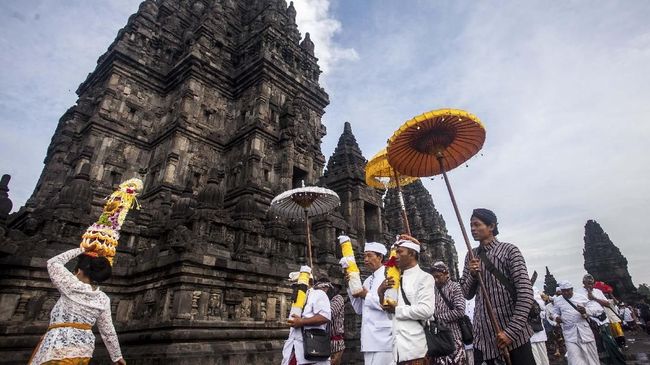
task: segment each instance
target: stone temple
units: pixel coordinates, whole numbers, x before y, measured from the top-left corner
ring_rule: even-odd
[[[315,272],[342,283],[337,235],[345,233],[351,236],[360,261],[362,244],[369,239],[389,244],[401,229],[394,193],[370,188],[364,182],[365,159],[347,122],[334,153],[327,162],[319,147],[327,128],[320,122],[330,98],[319,84],[320,71],[309,34],[301,35],[295,22],[296,10],[284,0],[145,0],[100,59],[96,68],[78,88],[79,101],[61,117],[46,154],[44,168],[31,198],[19,211],[10,215],[9,176],[3,176],[0,186],[0,364],[25,363],[48,323],[49,312],[59,296],[46,275],[45,260],[79,244],[82,232],[99,216],[104,200],[122,180],[139,176],[146,185],[139,199],[143,209],[132,210],[122,228],[113,277],[103,288],[111,298],[113,318],[128,364],[278,364],[288,331],[285,321],[292,298],[286,275],[305,262],[305,224],[268,215],[267,210],[273,196],[301,184],[326,186],[339,194],[342,203],[339,210],[312,220]],[[424,242],[423,267],[440,258],[448,263],[457,277],[457,256],[452,242],[427,190],[418,182],[406,190],[414,234]],[[346,364],[359,363],[358,319],[349,306],[346,310]],[[94,363],[108,363],[106,351],[101,344],[96,349]]]
[[[584,265],[586,271],[599,281],[603,281],[614,288],[614,294],[618,299],[629,300],[637,299],[638,294],[628,271],[628,261],[622,254],[619,248],[615,246],[607,234],[595,220],[588,220],[585,226],[584,246],[583,255],[585,260]]]

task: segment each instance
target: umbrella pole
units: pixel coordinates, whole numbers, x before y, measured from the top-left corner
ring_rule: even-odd
[[[447,189],[449,193],[455,213],[459,223],[463,237],[467,247],[470,260],[475,258],[472,249],[465,227],[460,214],[459,209],[443,164],[443,157],[441,153],[437,153],[437,157]],[[487,292],[483,284],[483,278],[481,272],[478,271],[477,281],[480,288],[483,299],[486,306],[490,321],[497,335],[502,331],[501,327],[496,319],[495,313],[491,303],[488,297]],[[505,361],[509,365],[513,364],[512,363],[507,349],[501,351]]]
[[[313,270],[313,262],[312,253],[311,238],[310,223],[309,219],[308,212],[305,208],[305,212],[306,230],[308,253],[310,266]]]
[[[404,201],[403,196],[402,190],[397,171],[394,170],[394,176],[398,193],[398,197],[400,205],[402,218],[403,222],[406,232],[410,237],[411,235],[410,227]]]

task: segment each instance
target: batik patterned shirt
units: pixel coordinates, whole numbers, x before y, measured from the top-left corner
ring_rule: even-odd
[[[513,342],[509,350],[515,349],[528,342],[533,332],[527,321],[529,312],[534,301],[533,292],[524,258],[519,249],[512,244],[495,240],[490,243],[472,250],[475,256],[478,257],[479,250],[484,250],[486,256],[503,275],[512,283],[515,289],[516,298],[513,298],[505,286],[493,275],[488,271],[485,265],[481,262],[480,270],[488,297],[496,313],[496,317],[501,328]],[[469,255],[466,255],[461,284],[465,298],[470,299],[476,296],[476,304],[473,323],[474,331],[474,347],[482,351],[484,360],[494,359],[500,356],[500,352],[497,346],[495,331],[490,321],[487,309],[477,279],[470,274],[469,267]]]
[[[334,353],[345,350],[345,343],[343,338],[344,334],[344,300],[341,295],[337,294],[330,300],[332,318],[330,330],[331,339],[331,352]]]

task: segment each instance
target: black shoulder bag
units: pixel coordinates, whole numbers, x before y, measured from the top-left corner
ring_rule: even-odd
[[[478,250],[478,255],[485,265],[486,269],[503,285],[510,294],[515,305],[517,300],[515,287],[505,276],[502,272],[500,272],[488,258],[483,250]],[[534,332],[539,332],[545,329],[544,328],[541,319],[541,309],[538,303],[534,299],[528,317],[527,323],[530,325]]]
[[[593,321],[588,315],[584,315],[578,310],[576,305],[568,299],[562,297],[568,304],[581,314],[585,320],[586,320],[594,334],[597,338],[600,334],[600,330],[598,324]]]
[[[473,333],[473,327],[472,323],[470,319],[467,315],[464,315],[458,319],[457,322],[459,326],[461,335],[461,339],[464,344],[468,345],[472,343],[474,338]],[[454,308],[450,301],[446,297],[442,291],[437,289],[439,294],[450,310],[454,310]]]
[[[434,319],[435,320],[418,321],[423,327],[427,344],[427,356],[432,357],[442,357],[450,355],[455,351],[455,343],[450,329],[440,323]],[[400,280],[400,290],[405,303],[410,306],[411,304],[404,292],[401,277]]]
[[[329,322],[326,329],[314,328],[308,329],[302,328],[304,354],[305,360],[318,361],[324,361],[330,358],[331,350]]]

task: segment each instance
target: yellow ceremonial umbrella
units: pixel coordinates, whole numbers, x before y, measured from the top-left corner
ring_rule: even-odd
[[[477,153],[483,146],[486,134],[485,128],[479,119],[472,114],[462,110],[454,109],[440,109],[424,113],[413,118],[404,123],[389,139],[387,150],[389,163],[398,173],[410,176],[424,177],[442,174],[444,179],[469,253],[470,259],[474,258],[472,248],[463,222],[446,172],[464,163]],[[501,332],[500,326],[496,319],[495,312],[485,289],[482,276],[479,271],[478,281],[491,322],[497,334]],[[511,364],[508,351],[502,352],[507,364]]]
[[[406,211],[401,187],[409,184],[418,180],[418,178],[399,174],[399,173],[392,168],[388,161],[386,148],[384,148],[369,160],[365,167],[366,175],[366,184],[372,187],[381,189],[392,188],[396,188],[398,192],[398,196],[401,210],[402,218],[406,232],[411,236],[410,228]]]

